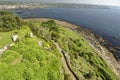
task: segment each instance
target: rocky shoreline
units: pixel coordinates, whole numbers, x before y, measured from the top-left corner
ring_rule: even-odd
[[[69,23],[67,22],[54,19],[51,20],[55,20],[57,24],[70,29],[76,32],[81,35],[86,39],[84,40],[87,40],[91,46],[97,50],[99,54],[106,62],[112,69],[114,73],[116,73],[119,77],[120,75],[120,62],[119,64],[120,59],[120,55],[119,52],[120,54],[120,49],[119,47],[115,47],[110,43],[106,40],[104,39],[99,35],[94,33],[90,30],[79,26],[74,24]],[[34,20],[41,21],[41,22],[50,20],[50,18],[31,18]]]

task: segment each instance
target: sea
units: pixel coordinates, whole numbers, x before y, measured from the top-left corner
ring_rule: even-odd
[[[101,8],[87,8],[89,7],[85,8],[84,7],[80,8],[58,8],[53,7],[49,8],[40,8],[26,9],[22,9],[14,10],[13,13],[23,18],[51,18],[60,20],[69,22],[70,23],[78,25],[91,30],[95,33],[102,36],[103,38],[107,40],[112,44],[115,46],[120,47],[120,7]]]

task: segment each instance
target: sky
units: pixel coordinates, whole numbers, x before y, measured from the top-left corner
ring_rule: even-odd
[[[103,5],[107,5],[120,6],[120,0],[2,0],[5,1],[20,1],[18,2],[22,1],[26,1],[27,3],[27,1],[32,2],[47,2],[56,3],[54,2],[59,3],[74,3],[87,4],[94,4]]]

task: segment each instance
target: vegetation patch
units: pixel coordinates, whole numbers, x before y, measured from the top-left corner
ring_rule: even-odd
[[[24,21],[22,20],[18,17],[9,13],[10,12],[0,12],[0,31],[1,29],[0,36],[0,47],[2,47],[8,44],[12,43],[11,37],[11,34],[15,33],[19,36],[19,40],[14,42],[12,42],[16,44],[12,46],[0,56],[0,80],[65,80],[71,80],[69,74],[65,74],[68,72],[64,72],[61,60],[61,56],[59,52],[54,44],[54,42],[58,43],[63,51],[65,51],[65,56],[71,69],[80,80],[119,80],[119,78],[113,73],[111,69],[104,60],[98,53],[95,49],[91,47],[87,41],[80,35],[76,32],[73,31],[69,29],[56,24],[55,21],[51,20],[45,21],[47,22],[42,22],[29,19]],[[33,37],[30,36],[31,31],[33,33]],[[14,22],[16,23],[11,23]]]

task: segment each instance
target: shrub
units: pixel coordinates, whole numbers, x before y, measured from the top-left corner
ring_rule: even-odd
[[[64,80],[72,80],[71,77],[71,75],[65,73]]]
[[[12,13],[8,11],[3,10],[1,11],[0,12],[0,16],[10,14],[12,15]]]
[[[19,29],[21,25],[22,21],[21,22],[21,18],[18,17],[9,13],[10,12],[6,13],[8,12],[0,12],[0,16],[1,14],[0,19],[0,27],[2,31],[10,31],[15,29]]]
[[[59,37],[59,34],[58,33],[53,31],[52,34],[52,41],[53,39],[56,43]]]

